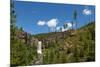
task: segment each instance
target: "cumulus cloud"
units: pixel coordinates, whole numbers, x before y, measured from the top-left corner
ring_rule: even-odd
[[[52,19],[48,21],[47,24],[48,27],[56,27],[58,23],[58,19]]]
[[[40,26],[42,26],[47,25],[50,29],[52,31],[56,31],[54,30],[59,31],[64,31],[68,30],[72,28],[72,23],[68,22],[70,23],[66,23],[67,25],[67,27],[65,28],[62,26],[57,26],[58,22],[58,21],[59,20],[54,18],[46,22],[44,21],[38,21],[37,25],[38,24]]]
[[[66,31],[72,28],[72,23],[66,23],[67,25],[68,26],[64,29],[63,27],[62,31]]]
[[[47,23],[44,21],[38,21],[37,25],[42,26],[43,26]]]
[[[57,29],[55,29],[58,23],[58,19],[52,18],[54,19],[52,19],[48,21],[40,21],[42,20],[38,21],[37,25],[42,26],[46,25],[51,29],[49,30],[55,31]]]
[[[46,23],[47,25],[50,29],[50,30],[55,31],[57,29],[55,29],[58,23],[58,19],[52,19],[50,20]]]
[[[84,9],[83,12],[84,15],[91,15],[92,13],[92,11],[88,9]]]
[[[72,23],[67,23],[68,27],[71,28],[72,27]]]
[[[53,28],[51,27],[56,27],[58,23],[58,19],[52,19],[46,22],[44,21],[39,20],[41,21],[38,21],[37,25],[42,26],[46,24],[47,26]]]

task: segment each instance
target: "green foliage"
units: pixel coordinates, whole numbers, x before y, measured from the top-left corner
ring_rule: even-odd
[[[44,49],[46,50],[43,50],[43,52],[45,56],[43,58],[43,64],[50,64],[54,63],[53,64],[59,63],[63,63],[78,62],[82,62],[95,61],[95,28],[94,30],[95,26],[94,28],[95,24],[93,23],[91,23],[83,27],[78,30],[77,30],[76,34],[72,35],[74,36],[67,35],[68,33],[67,31],[66,34],[64,36],[64,38],[59,38],[63,36],[61,35],[65,33],[62,32],[63,33],[53,33],[43,34],[42,36],[42,34],[38,36],[39,35],[36,35],[39,40],[40,37],[43,41],[43,39],[47,40],[48,38],[48,40],[52,38],[53,39],[47,42],[49,42],[48,45],[47,45],[45,40],[43,43],[44,46],[49,46]],[[55,40],[55,42],[52,41]],[[75,32],[74,30],[73,32]]]
[[[41,64],[51,64],[64,63],[81,62],[95,61],[95,28],[94,30],[95,26],[94,23],[90,23],[92,24],[88,24],[87,26],[83,27],[76,31],[78,32],[72,36],[66,34],[70,33],[68,32],[61,32],[55,33],[51,32],[53,33],[41,34],[35,35],[33,36],[39,39],[44,41],[42,43],[44,47],[43,48],[43,63]],[[22,39],[18,39],[14,36],[17,36],[16,33],[11,35],[11,64],[12,66],[25,65],[34,65],[36,61],[38,58],[36,50],[36,46],[37,47],[35,43],[32,44],[34,45],[30,45],[28,44],[23,42]],[[22,32],[22,29],[16,29],[15,27],[15,32],[18,31]],[[31,40],[29,36],[28,39],[29,40]],[[63,35],[64,33],[64,38],[61,37],[63,37],[62,33]],[[73,32],[75,32],[74,30]],[[13,30],[12,31],[13,33]]]
[[[36,59],[37,54],[36,53],[36,48],[34,44],[32,45],[28,44],[23,42],[22,35],[21,33],[23,33],[21,32],[25,33],[22,28],[20,29],[19,30],[16,26],[16,17],[14,9],[14,4],[15,3],[11,2],[11,26],[10,24],[11,28],[11,36],[10,41],[11,39],[11,46],[10,44],[11,48],[10,51],[11,49],[10,56],[11,56],[10,60],[11,66],[16,66],[21,65],[19,66],[24,65],[29,65],[34,64],[34,62]],[[25,38],[24,40],[26,40]]]
[[[14,41],[16,40],[12,40],[11,45],[11,65],[28,65],[33,61],[36,56],[36,51],[33,46],[30,46],[21,42],[22,41],[16,41],[18,40]]]

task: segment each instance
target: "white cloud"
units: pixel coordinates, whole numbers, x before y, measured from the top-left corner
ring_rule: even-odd
[[[64,29],[63,27],[62,30],[62,31],[66,31],[72,28],[72,23],[66,23],[67,25],[68,26]]]
[[[37,25],[38,24],[39,26],[43,26],[47,23],[44,21],[38,21]]]
[[[54,18],[46,22],[44,21],[38,21],[37,25],[38,24],[40,26],[42,26],[47,25],[50,29],[52,31],[56,31],[54,30],[59,31],[60,31],[61,28],[63,32],[64,31],[68,30],[72,28],[72,23],[68,22],[70,23],[65,23],[67,24],[67,28],[66,26],[65,30],[63,26],[57,26],[58,22],[58,19],[54,19]]]
[[[56,27],[58,23],[58,19],[52,19],[47,22],[47,26],[53,28],[51,27]]]
[[[50,20],[46,23],[48,27],[49,27],[51,31],[55,31],[56,29],[56,27],[58,23],[58,19],[52,19]]]
[[[84,9],[83,12],[84,15],[91,15],[92,13],[92,11],[88,9]]]
[[[67,23],[68,27],[71,28],[72,27],[72,23]]]
[[[67,29],[62,28],[62,32],[69,30],[66,28]]]
[[[38,21],[37,25],[42,26],[46,25],[51,29],[49,30],[55,31],[56,29],[56,27],[58,23],[58,19],[53,18],[53,19],[50,20],[46,22],[47,21]]]

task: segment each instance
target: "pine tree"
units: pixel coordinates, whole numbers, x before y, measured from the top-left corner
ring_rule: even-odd
[[[77,11],[75,9],[73,15],[73,20],[76,26],[76,30],[77,28],[77,20],[76,22],[77,18]]]
[[[67,24],[66,22],[63,26],[65,30],[66,29],[68,25]]]
[[[15,35],[16,22],[16,16],[14,8],[14,2],[11,2],[10,8],[11,7],[10,11],[11,17],[10,21],[11,33],[12,36]]]

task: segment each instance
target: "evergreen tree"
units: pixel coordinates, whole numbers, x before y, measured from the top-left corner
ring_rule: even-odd
[[[11,3],[10,7],[11,7],[10,11],[11,17],[10,22],[10,26],[11,36],[12,39],[13,35],[15,35],[15,33],[16,29],[15,31],[16,25],[16,16],[14,8],[14,2],[11,1]]]
[[[77,11],[75,9],[73,15],[73,20],[76,26],[76,30],[77,28],[77,20],[76,22],[77,18]]]
[[[64,29],[66,29],[68,25],[67,24],[66,22],[63,26]]]

